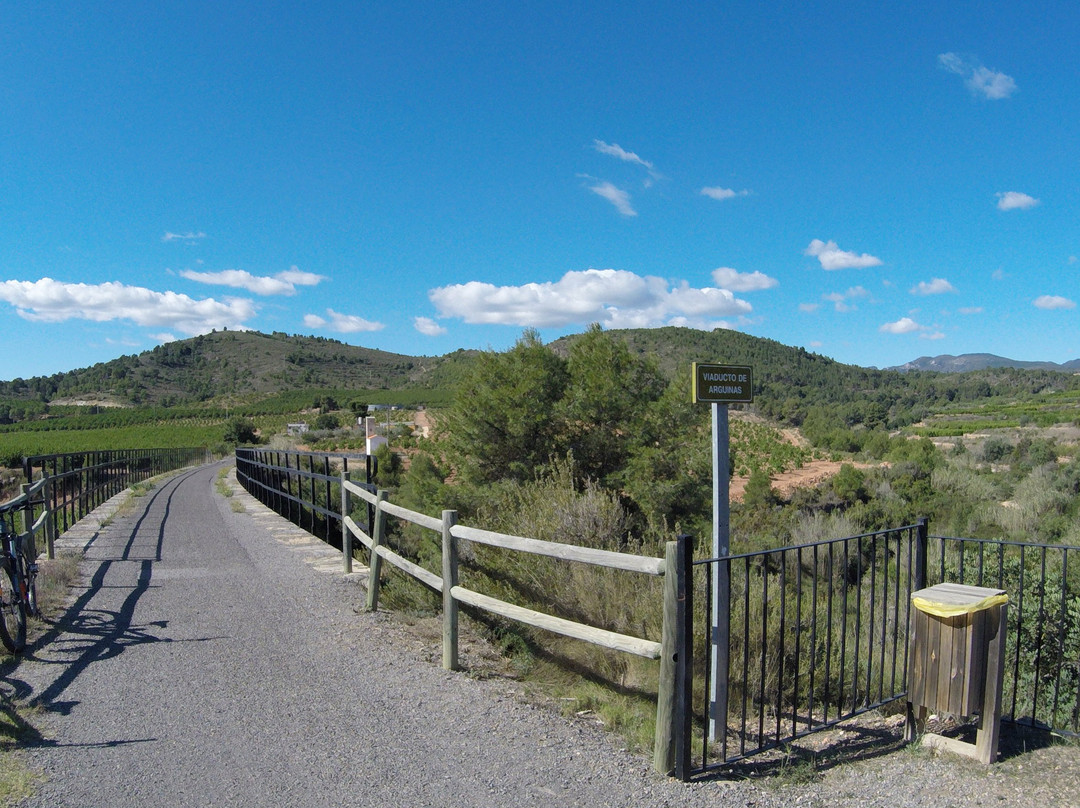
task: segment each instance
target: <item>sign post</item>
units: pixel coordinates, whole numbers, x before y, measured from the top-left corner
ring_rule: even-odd
[[[692,363],[692,399],[694,403],[710,403],[712,408],[713,478],[713,517],[712,558],[724,558],[730,555],[730,447],[728,403],[749,403],[753,400],[751,367]],[[721,729],[726,729],[728,706],[728,677],[730,634],[730,565],[724,562],[716,564],[716,573],[713,579],[710,652],[711,672],[709,719],[709,739],[715,741]]]

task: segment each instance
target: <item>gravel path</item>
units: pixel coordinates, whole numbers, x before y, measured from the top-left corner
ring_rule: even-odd
[[[390,615],[362,612],[363,576],[338,573],[340,555],[278,518],[243,493],[227,500],[214,490],[219,465],[188,471],[162,483],[100,529],[73,531],[66,540],[84,545],[86,579],[71,608],[15,668],[0,670],[0,685],[43,710],[33,721],[43,737],[26,752],[26,761],[44,776],[37,795],[23,805],[56,808],[204,806],[445,806],[590,806],[973,806],[1080,806],[1080,752],[1062,745],[1012,755],[994,768],[954,758],[904,750],[837,766],[805,783],[792,776],[680,784],[652,773],[649,761],[620,749],[618,740],[585,721],[569,721],[522,698],[511,682],[448,673],[427,661],[430,653]]]

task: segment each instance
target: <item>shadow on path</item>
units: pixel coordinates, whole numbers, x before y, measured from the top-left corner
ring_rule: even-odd
[[[155,562],[161,561],[173,498],[178,490],[197,470],[192,470],[171,480],[144,503],[143,508],[116,558],[84,559],[84,565],[97,564],[86,589],[25,651],[21,660],[14,659],[0,668],[0,709],[15,714],[12,704],[17,702],[63,715],[68,715],[78,702],[60,700],[72,683],[94,663],[118,656],[127,648],[149,643],[178,641],[158,636],[157,632],[167,627],[167,620],[140,624],[135,622],[136,607],[145,593],[150,590]],[[20,661],[60,667],[60,673],[40,692],[34,693],[32,686],[17,677]],[[138,539],[154,525],[146,523],[161,496],[166,496],[164,511],[157,526],[152,558],[135,558]],[[14,718],[19,745],[28,746],[48,744],[23,718]],[[117,609],[95,608],[94,599],[109,589],[131,589]],[[139,565],[135,585],[106,584],[110,571],[130,578],[125,566]],[[106,742],[98,745],[110,746],[147,741],[153,738]],[[108,535],[106,529],[95,536],[97,550],[107,554],[100,541]],[[203,642],[218,638],[178,640],[184,642]]]

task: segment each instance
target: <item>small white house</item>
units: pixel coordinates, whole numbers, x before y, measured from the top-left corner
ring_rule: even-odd
[[[300,422],[302,423],[291,423],[287,424],[287,434],[290,436],[297,436],[302,435],[309,431],[309,425],[306,423]]]
[[[366,453],[369,455],[373,454],[378,447],[388,444],[388,440],[385,436],[379,435],[368,435],[366,439]]]

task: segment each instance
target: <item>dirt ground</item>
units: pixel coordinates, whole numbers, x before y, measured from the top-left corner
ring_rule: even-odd
[[[857,468],[871,468],[872,464],[823,460],[816,460],[808,462],[798,469],[774,475],[770,478],[774,489],[781,498],[789,499],[797,488],[816,487],[837,474],[844,462],[850,463]],[[745,476],[735,476],[730,481],[729,497],[731,502],[741,502],[749,478]]]

